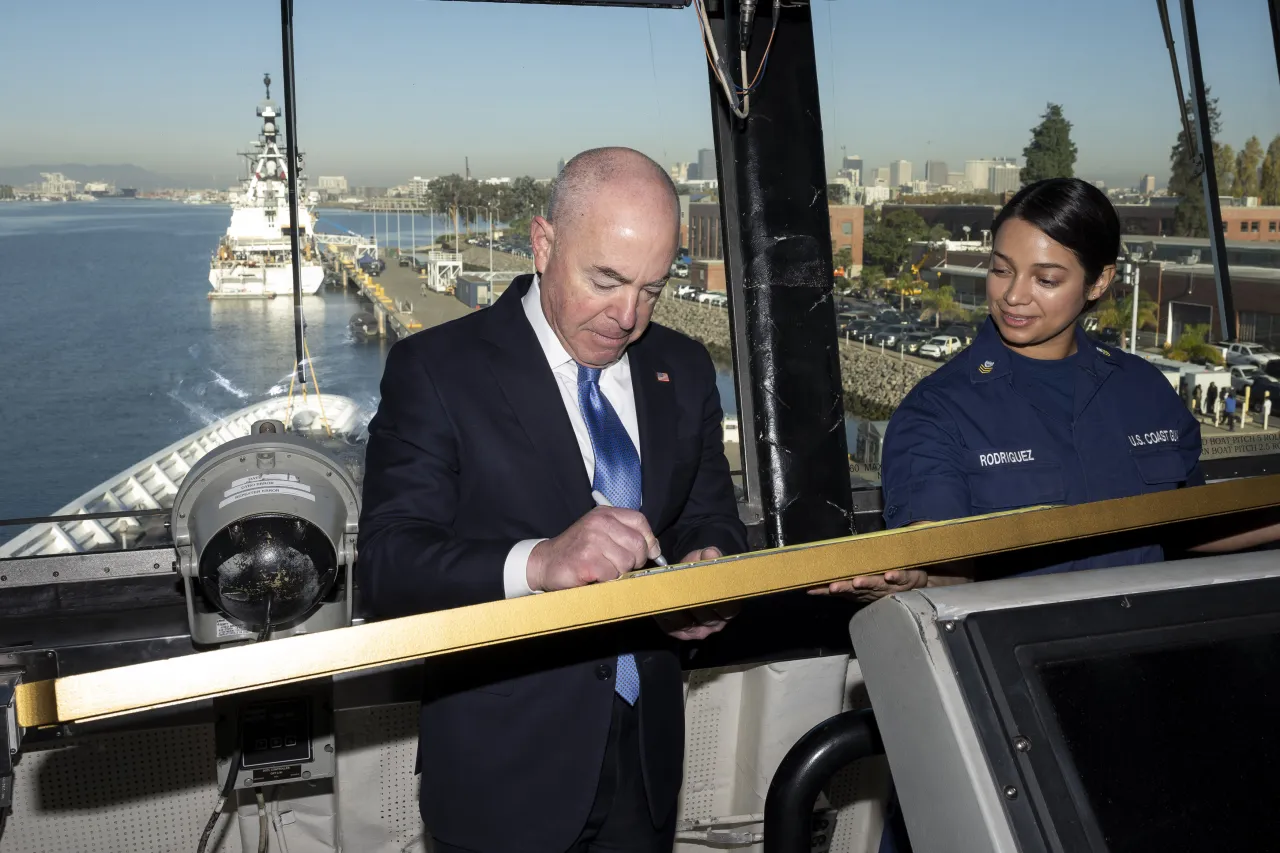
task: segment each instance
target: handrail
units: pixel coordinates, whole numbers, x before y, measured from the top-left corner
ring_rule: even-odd
[[[835,772],[857,760],[884,753],[884,749],[872,711],[865,709],[841,713],[818,724],[793,745],[777,768],[767,792],[764,816],[764,853],[808,853],[812,848],[811,819],[818,794]]]

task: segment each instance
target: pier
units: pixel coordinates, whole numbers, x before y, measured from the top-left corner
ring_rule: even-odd
[[[355,259],[350,254],[340,253],[333,256],[329,269],[338,276],[339,285],[355,290],[370,303],[370,309],[377,320],[379,337],[403,338],[417,331],[466,315],[471,309],[459,301],[448,291],[435,291],[425,288],[427,278],[418,274],[412,267],[399,267],[394,257],[380,275],[375,277],[360,269]]]

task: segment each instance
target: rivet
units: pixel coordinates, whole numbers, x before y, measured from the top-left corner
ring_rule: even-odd
[[[252,777],[245,777],[243,781],[244,786],[252,786]]]
[[[331,753],[333,752],[333,745],[331,744],[326,744],[324,747],[324,751]]]
[[[1031,743],[1028,738],[1021,736],[1016,736],[1013,740],[1013,744],[1016,750],[1020,752],[1029,752],[1031,749]]]
[[[158,562],[157,563],[153,563],[153,569],[159,569],[160,565]]]
[[[1018,789],[1011,785],[1005,787],[1003,792],[1006,799],[1011,800],[1015,800],[1018,795]]]
[[[310,779],[311,775],[309,771],[303,771],[302,776],[303,779]]]
[[[60,576],[60,574],[57,570],[52,573],[52,576],[56,578]]]
[[[955,628],[954,622],[947,621],[942,623],[943,630],[948,633],[954,632]]]

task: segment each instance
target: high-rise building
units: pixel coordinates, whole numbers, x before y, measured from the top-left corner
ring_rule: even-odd
[[[689,178],[688,174],[689,170],[690,164],[686,162],[676,162],[669,169],[669,174],[673,182],[678,184],[686,182]]]
[[[1014,163],[1006,162],[989,167],[987,189],[995,193],[1016,192],[1021,186],[1021,169]]]
[[[868,182],[869,186],[890,186],[891,171],[889,166],[883,166],[874,169],[874,179]]]
[[[1156,179],[1154,175],[1147,174],[1142,177],[1139,186],[1139,192],[1146,195],[1154,194],[1156,187]]]
[[[567,163],[566,158],[560,158],[557,164],[556,170],[556,174],[559,175],[564,169]]]
[[[700,180],[701,177],[698,163],[688,163],[686,170],[686,180],[690,182]]]
[[[945,184],[962,190],[965,180],[965,172],[947,172]]]
[[[850,156],[844,156],[842,162],[841,170],[846,171],[851,170],[857,173],[857,180],[859,185],[865,182],[865,176],[863,172],[863,159],[857,154]]]
[[[912,165],[910,161],[898,160],[890,163],[889,187],[899,187],[911,183],[912,179]]]
[[[716,180],[718,174],[715,153],[713,149],[700,149],[698,152],[698,179],[703,181],[712,180]]]
[[[317,188],[322,191],[328,191],[334,193],[345,193],[348,189],[348,184],[347,179],[343,176],[319,176]]]
[[[926,162],[925,173],[925,179],[928,183],[941,186],[948,183],[948,167],[946,161],[935,160],[931,160]]]
[[[429,189],[429,185],[432,179],[415,176],[409,181],[408,186],[410,195],[415,199],[421,200],[428,196]]]
[[[974,191],[992,190],[991,183],[991,167],[1010,165],[1015,165],[1015,160],[1011,158],[991,158],[989,159],[966,160],[964,179]]]

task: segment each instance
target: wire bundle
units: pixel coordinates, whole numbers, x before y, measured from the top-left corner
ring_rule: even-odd
[[[760,62],[754,74],[748,77],[747,47],[751,20],[754,15],[755,2],[747,2],[742,5],[742,32],[740,56],[741,85],[733,81],[733,75],[721,58],[710,28],[710,23],[703,0],[693,0],[703,38],[704,48],[712,72],[724,93],[731,112],[738,118],[745,119],[749,114],[750,96],[761,83],[775,36],[781,8],[781,0],[774,0],[772,25],[768,42]]]

